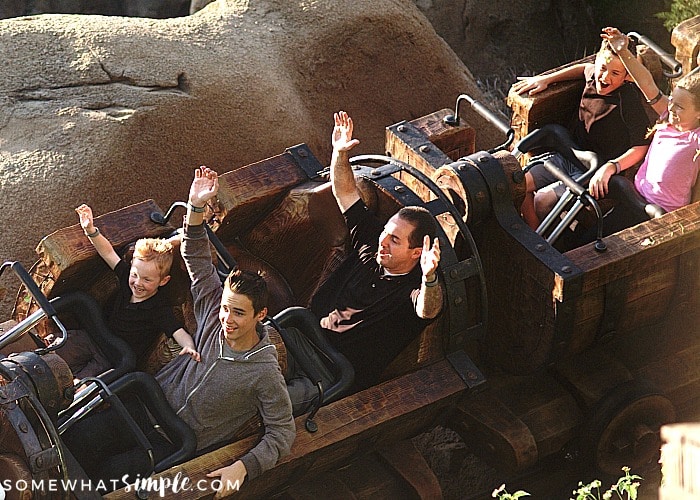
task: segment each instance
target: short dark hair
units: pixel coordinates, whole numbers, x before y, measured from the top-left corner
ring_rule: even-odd
[[[223,286],[234,293],[244,295],[251,300],[255,314],[258,314],[261,310],[267,306],[268,298],[268,288],[263,273],[247,271],[235,268],[227,277]]]
[[[409,248],[422,247],[424,235],[429,235],[431,243],[436,236],[437,232],[437,225],[433,216],[428,210],[423,207],[417,206],[408,206],[400,209],[397,213],[398,217],[412,224],[414,228],[409,237]]]

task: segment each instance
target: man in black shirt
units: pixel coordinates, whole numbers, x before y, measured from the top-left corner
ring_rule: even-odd
[[[377,383],[384,369],[423,329],[442,310],[443,296],[436,272],[440,259],[440,250],[434,218],[425,208],[412,206],[404,207],[384,224],[371,214],[361,199],[349,160],[349,151],[360,142],[352,138],[353,124],[348,114],[342,111],[334,115],[335,125],[332,138],[333,150],[330,173],[333,194],[346,221],[352,240],[352,252],[312,298],[311,309],[320,319],[320,323],[329,339],[348,359],[355,369],[354,390],[361,390]],[[295,407],[299,400],[292,383],[290,394]],[[314,398],[311,390],[304,397]]]

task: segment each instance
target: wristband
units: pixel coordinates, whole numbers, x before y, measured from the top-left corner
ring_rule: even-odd
[[[663,95],[663,93],[659,90],[658,94],[653,98],[653,99],[645,101],[650,105],[653,105],[660,101],[662,99]]]
[[[204,207],[197,207],[192,204],[193,203],[188,202],[188,206],[191,211],[195,213],[204,213],[205,209]]]
[[[433,287],[437,285],[438,283],[438,279],[437,275],[434,275],[434,279],[430,281],[425,280],[425,278],[424,276],[422,281],[423,283],[426,287]]]
[[[610,163],[615,166],[615,174],[619,174],[621,171],[621,167],[619,162],[617,161],[611,161],[608,163]]]
[[[99,228],[95,227],[95,228],[94,232],[90,233],[84,232],[87,237],[89,238],[93,238],[99,235],[100,233]]]

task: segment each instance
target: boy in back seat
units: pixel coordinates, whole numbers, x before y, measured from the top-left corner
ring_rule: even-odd
[[[127,342],[139,360],[162,332],[175,340],[182,348],[180,355],[188,355],[197,361],[201,360],[191,336],[175,318],[171,307],[157,291],[170,280],[170,270],[173,259],[173,246],[165,240],[149,238],[137,240],[130,265],[122,260],[109,242],[94,225],[92,209],[84,204],[76,208],[82,228],[100,256],[117,275],[120,287],[107,315],[107,323],[113,333]],[[85,330],[69,331],[68,341],[56,351],[68,364],[77,379],[98,375],[111,367]]]

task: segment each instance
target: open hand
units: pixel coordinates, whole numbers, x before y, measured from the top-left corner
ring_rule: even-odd
[[[435,274],[440,261],[440,247],[438,238],[436,237],[432,245],[430,243],[430,237],[426,234],[424,237],[422,251],[420,259],[421,270],[424,277]]]
[[[548,83],[547,79],[540,76],[532,76],[530,77],[517,77],[517,82],[513,84],[512,88],[516,93],[521,94],[528,92],[528,95],[532,95],[544,91],[548,87]]]
[[[347,151],[359,144],[359,140],[355,139],[352,139],[353,127],[353,122],[351,117],[344,111],[339,111],[338,113],[334,113],[334,120],[335,124],[332,136],[332,145],[335,151]]]
[[[597,199],[602,199],[608,194],[608,184],[611,176],[615,174],[615,166],[610,163],[606,163],[603,167],[598,169],[590,180],[588,190],[593,197]]]
[[[621,32],[616,28],[612,27],[607,27],[602,29],[601,37],[609,42],[612,50],[616,53],[628,47],[629,41],[629,37]]]
[[[190,188],[189,197],[189,201],[193,206],[202,207],[212,198],[217,195],[219,185],[217,172],[205,166],[201,166],[195,170],[195,174]]]
[[[197,362],[201,362],[201,357],[199,353],[194,349],[188,346],[184,347],[183,347],[179,354],[179,356],[188,355],[194,360]]]
[[[221,468],[207,474],[206,476],[212,478],[219,478],[221,482],[221,485],[214,498],[216,499],[223,498],[238,491],[243,483],[247,474],[247,471],[244,464],[239,459],[230,466]]]
[[[80,206],[75,209],[79,216],[80,224],[84,231],[88,230],[92,230],[94,227],[92,208],[85,204],[81,204]]]

